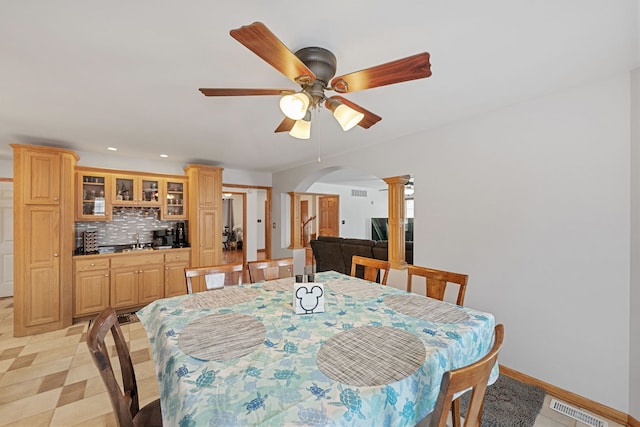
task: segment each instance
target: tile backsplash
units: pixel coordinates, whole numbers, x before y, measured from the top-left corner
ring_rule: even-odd
[[[76,242],[76,246],[82,246],[82,233],[85,231],[97,231],[98,246],[126,245],[135,243],[135,234],[139,233],[139,243],[148,244],[152,243],[154,230],[171,229],[175,228],[177,222],[182,222],[187,223],[187,221],[173,221],[159,220],[159,208],[114,208],[111,221],[75,222]]]

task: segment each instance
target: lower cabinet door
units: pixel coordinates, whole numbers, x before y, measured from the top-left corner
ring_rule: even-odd
[[[104,309],[109,306],[110,288],[110,279],[108,270],[101,270],[99,271],[89,271],[76,273],[75,280],[74,316],[78,317],[83,315],[100,313]]]
[[[138,302],[140,305],[149,303],[164,297],[164,264],[157,264],[153,265],[145,265],[144,267],[140,267],[138,274]]]
[[[111,300],[111,306],[114,308],[118,308],[134,306],[138,304],[138,289],[137,284],[138,280],[138,267],[124,267],[111,270],[111,290],[110,294]]]
[[[187,293],[186,286],[186,282],[184,269],[190,266],[188,262],[177,262],[175,263],[169,263],[165,265],[165,296],[166,298],[174,296],[183,295]]]

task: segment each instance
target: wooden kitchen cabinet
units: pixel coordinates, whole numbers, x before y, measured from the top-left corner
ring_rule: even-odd
[[[33,148],[33,150],[26,149],[23,153],[23,159],[21,163],[21,169],[24,180],[22,185],[23,197],[23,202],[27,204],[59,204],[61,191],[60,185],[61,179],[61,161],[60,154],[51,150],[42,150]]]
[[[188,179],[189,236],[192,250],[191,266],[208,266],[222,264],[222,220],[221,216],[222,196],[222,168],[200,165],[189,165],[185,169]],[[194,292],[205,290],[203,280],[194,280],[193,284]]]
[[[190,254],[189,250],[182,250],[180,251],[174,251],[165,254],[165,287],[164,298],[186,294],[186,282],[184,269],[190,267]]]
[[[26,231],[26,241],[35,243],[28,248],[29,265],[26,271],[26,276],[28,280],[24,295],[24,326],[31,327],[58,322],[61,317],[60,308],[60,250],[58,234],[60,219],[60,215],[56,206],[31,205],[26,208],[26,216],[28,227]]]
[[[97,314],[109,306],[110,300],[110,261],[109,257],[91,257],[91,259],[74,260],[74,317],[78,317],[91,314]]]
[[[73,311],[72,287],[73,279],[72,255],[74,247],[74,169],[79,157],[72,151],[49,147],[12,144],[14,165],[14,335],[18,337],[46,332],[71,326]]]
[[[110,305],[115,308],[133,307],[147,304],[157,299],[164,297],[164,255],[160,252],[150,254],[127,254],[126,256],[112,257],[111,262]]]
[[[163,179],[163,189],[165,197],[163,197],[163,205],[161,213],[161,219],[167,220],[188,219],[187,200],[187,179],[175,179]]]
[[[76,221],[106,221],[111,220],[111,177],[109,174],[76,168],[76,186],[77,190],[76,197],[77,201],[76,206]]]
[[[161,186],[162,180],[157,177],[141,175],[113,174],[111,183],[113,187],[111,203],[115,206],[153,206],[160,207],[162,204],[162,199],[163,195]]]

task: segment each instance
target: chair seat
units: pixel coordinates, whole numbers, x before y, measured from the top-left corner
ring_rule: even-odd
[[[140,410],[133,419],[133,425],[137,427],[137,426],[158,427],[162,427],[162,415],[161,410],[160,399],[156,399],[143,407]]]

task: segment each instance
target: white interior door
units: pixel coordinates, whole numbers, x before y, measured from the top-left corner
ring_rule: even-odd
[[[4,181],[0,181],[0,297],[4,297],[13,296],[13,182]]]

